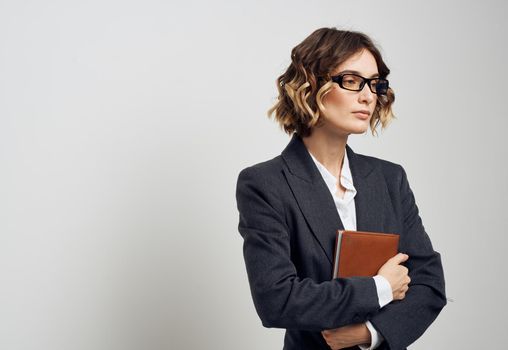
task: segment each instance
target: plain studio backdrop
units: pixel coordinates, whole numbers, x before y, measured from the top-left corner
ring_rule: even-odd
[[[507,290],[506,271],[508,171],[507,114],[507,2],[481,1],[364,1],[360,2],[330,1],[190,1],[180,4],[163,1],[3,1],[0,5],[0,350],[37,350],[282,349],[283,330],[263,328],[253,306],[244,265],[235,196],[237,175],[243,168],[279,155],[290,139],[265,114],[276,98],[275,78],[289,65],[291,49],[317,28],[334,26],[366,32],[378,43],[392,72],[389,78],[396,95],[394,111],[397,118],[378,138],[368,134],[350,136],[349,143],[355,151],[404,165],[426,229],[437,251],[442,254],[448,297],[453,299],[412,349],[463,349],[492,348],[506,345]]]

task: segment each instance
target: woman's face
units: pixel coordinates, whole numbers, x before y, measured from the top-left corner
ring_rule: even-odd
[[[351,91],[341,88],[337,83],[333,83],[333,88],[324,96],[323,101],[325,108],[322,118],[323,126],[329,132],[342,135],[359,134],[366,132],[377,102],[377,95],[371,91],[367,83],[361,91]],[[370,78],[378,76],[377,64],[373,55],[367,50],[362,50],[341,64],[330,75],[335,76],[347,72],[354,73],[366,78]],[[362,113],[358,111],[367,112]]]

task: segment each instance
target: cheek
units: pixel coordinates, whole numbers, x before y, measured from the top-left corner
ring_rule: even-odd
[[[323,104],[326,106],[332,106],[336,108],[340,108],[345,107],[351,103],[351,96],[349,96],[340,89],[336,88],[333,88],[323,99]]]

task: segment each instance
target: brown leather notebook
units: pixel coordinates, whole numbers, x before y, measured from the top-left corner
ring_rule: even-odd
[[[342,277],[365,276],[375,276],[379,270],[387,260],[396,255],[398,251],[399,235],[390,233],[370,232],[360,231],[338,230],[336,236],[336,241],[335,248],[333,278]]]

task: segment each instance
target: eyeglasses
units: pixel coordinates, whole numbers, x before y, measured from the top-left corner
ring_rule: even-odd
[[[372,93],[379,95],[386,95],[388,90],[389,84],[388,80],[380,78],[374,78],[368,79],[356,74],[348,73],[331,77],[331,80],[336,83],[342,88],[351,91],[361,91],[366,83],[367,83]]]

